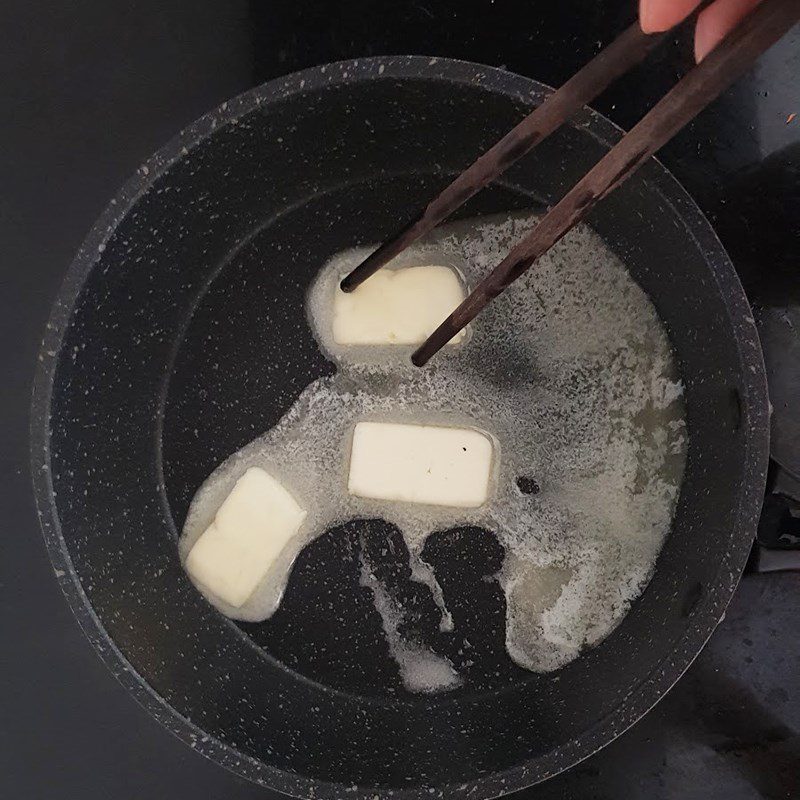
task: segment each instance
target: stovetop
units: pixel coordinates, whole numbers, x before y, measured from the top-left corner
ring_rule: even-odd
[[[27,468],[27,407],[37,347],[59,281],[86,231],[109,199],[140,162],[186,123],[233,95],[274,76],[317,63],[365,55],[415,53],[456,57],[496,65],[557,86],[631,20],[633,1],[420,0],[342,4],[229,0],[47,3],[43,0],[8,0],[3,4],[0,103],[0,251],[3,255],[0,329],[6,375],[2,394],[4,547],[0,565],[0,612],[4,659],[0,659],[0,796],[27,798],[266,798],[274,796],[225,772],[175,739],[133,701],[96,658],[72,617],[52,575],[35,517]],[[520,798],[724,799],[800,798],[800,572],[772,572],[795,562],[798,531],[798,431],[790,394],[800,385],[786,355],[795,346],[800,256],[800,83],[800,30],[795,29],[743,79],[662,151],[661,158],[691,192],[717,228],[754,303],[767,345],[777,429],[771,488],[758,540],[769,548],[756,552],[724,621],[694,665],[661,703],[620,739],[563,775],[516,796]],[[628,128],[688,65],[688,47],[671,41],[657,56],[608,92],[594,105],[616,122]]]

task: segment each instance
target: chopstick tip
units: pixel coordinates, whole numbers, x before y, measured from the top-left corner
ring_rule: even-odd
[[[341,290],[346,293],[350,293],[356,288],[357,284],[352,280],[354,274],[351,272],[343,278],[340,282],[339,286]]]
[[[381,252],[383,248],[380,248],[368,256],[348,274],[341,280],[340,285],[341,290],[346,293],[350,293],[356,289],[382,266],[384,262],[381,258]]]
[[[411,359],[412,364],[417,367],[423,367],[427,363],[431,356],[431,354],[425,354],[426,341],[412,354]]]

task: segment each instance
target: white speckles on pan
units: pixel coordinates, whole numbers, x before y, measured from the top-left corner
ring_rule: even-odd
[[[671,521],[682,476],[686,444],[681,385],[677,380],[667,337],[651,303],[597,236],[585,227],[571,233],[477,320],[467,341],[440,354],[428,369],[416,369],[408,362],[412,348],[344,348],[332,344],[330,306],[335,284],[367,251],[348,251],[332,259],[321,271],[308,297],[309,317],[321,346],[339,366],[338,374],[312,382],[278,425],[231,457],[215,471],[193,500],[181,542],[182,558],[211,520],[221,501],[247,466],[260,465],[286,484],[309,512],[300,545],[349,519],[379,517],[397,526],[406,538],[414,577],[430,586],[442,614],[441,629],[453,625],[432,571],[419,557],[427,537],[435,531],[472,524],[493,532],[506,549],[506,560],[498,577],[507,597],[507,651],[518,664],[534,671],[552,671],[576,657],[584,646],[598,643],[616,626],[646,584]],[[350,496],[345,488],[351,430],[360,419],[476,426],[495,436],[497,457],[492,500],[477,509],[456,509],[371,501]],[[443,263],[458,269],[468,284],[474,284],[534,222],[530,214],[449,224],[392,265]],[[409,690],[447,688],[458,683],[449,665],[414,642],[401,642],[394,622],[402,614],[370,576],[367,564],[361,577],[372,590],[392,651]],[[234,619],[262,620],[274,611],[291,570],[288,563],[280,581],[271,576],[239,610],[217,606]],[[525,495],[516,484],[519,476],[533,478],[541,491]]]

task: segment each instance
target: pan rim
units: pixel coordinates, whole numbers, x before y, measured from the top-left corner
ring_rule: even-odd
[[[143,194],[177,161],[223,126],[234,123],[261,105],[332,86],[367,80],[417,79],[477,85],[523,102],[540,101],[549,88],[531,79],[477,63],[430,56],[375,56],[317,66],[270,81],[229,100],[182,130],[135,171],[95,222],[77,252],[56,296],[41,345],[33,388],[30,423],[32,479],[37,512],[48,552],[60,586],[79,624],[105,664],[137,701],[168,730],[206,757],[244,778],[294,796],[339,799],[343,796],[367,799],[376,797],[428,798],[434,793],[485,800],[538,783],[578,763],[612,741],[651,709],[692,663],[723,617],[747,558],[760,511],[766,477],[769,428],[766,375],[759,342],[749,306],[733,266],[707,219],[675,177],[656,159],[645,168],[655,190],[674,208],[711,268],[734,330],[742,369],[743,423],[748,429],[742,485],[728,549],[721,561],[713,584],[707,584],[708,597],[714,599],[701,622],[688,629],[667,660],[629,692],[616,709],[573,741],[514,767],[455,784],[405,787],[361,787],[296,775],[270,766],[208,735],[166,702],[135,670],[110,637],[82,589],[62,535],[49,469],[50,455],[49,413],[58,353],[77,298],[107,240]],[[607,145],[622,136],[622,130],[598,113],[588,108],[577,117],[587,132]]]

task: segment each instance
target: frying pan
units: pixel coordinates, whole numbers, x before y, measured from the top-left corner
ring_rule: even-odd
[[[494,539],[471,529],[435,533],[426,548],[456,620],[456,632],[439,645],[455,658],[471,647],[464,684],[452,692],[420,696],[403,690],[368,590],[359,586],[359,549],[398,538],[377,520],[350,524],[315,541],[298,558],[282,608],[265,624],[236,624],[214,611],[190,585],[177,560],[176,539],[194,491],[221,460],[275,423],[310,381],[335,369],[319,350],[304,319],[304,294],[317,269],[335,250],[380,240],[545,96],[546,86],[503,71],[442,58],[400,57],[357,60],[307,70],[252,90],[197,121],[141,167],[92,228],[66,276],[45,335],[32,405],[32,455],[35,490],[43,531],[61,586],[86,633],[112,671],[165,726],[204,755],[247,778],[286,793],[307,797],[492,797],[545,780],[605,745],[645,713],[684,672],[723,615],[750,549],[764,488],[768,441],[768,407],[761,351],[746,299],[731,264],[705,218],[669,173],[655,160],[595,211],[589,221],[649,295],[668,329],[685,387],[690,441],[686,471],[675,518],[649,586],[609,638],[557,672],[537,675],[515,667],[503,650],[503,598],[493,576],[504,552]],[[620,137],[620,131],[594,112],[586,110],[471,202],[464,215],[542,207],[556,199]],[[400,542],[381,569],[407,597],[422,627],[437,616],[424,587],[410,581]]]

